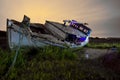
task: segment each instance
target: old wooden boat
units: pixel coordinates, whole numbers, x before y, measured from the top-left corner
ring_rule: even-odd
[[[56,46],[67,48],[67,47],[72,48],[81,47],[85,45],[89,42],[89,38],[91,33],[91,29],[86,26],[85,24],[79,23],[77,21],[73,20],[66,20],[62,21],[65,23],[61,23],[50,21],[46,21],[45,24],[35,23],[30,23],[30,18],[26,16],[25,15],[22,22],[20,22],[15,20],[11,20],[7,19],[7,29],[8,41],[9,47],[10,49],[14,49],[18,47],[19,46],[23,46],[38,47],[42,47],[47,45],[51,45]]]

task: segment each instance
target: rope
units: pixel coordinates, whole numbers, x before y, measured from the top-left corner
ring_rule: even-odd
[[[21,42],[23,38],[23,37],[22,33],[19,33],[19,38],[18,47],[16,51],[16,53],[12,63],[8,70],[8,72],[4,75],[7,77],[12,68],[13,70],[15,63],[17,59],[18,54],[21,46]],[[20,32],[21,30],[21,28],[19,27]]]
[[[19,34],[19,40],[18,47],[16,51],[16,54],[13,61],[12,66],[14,67],[16,61],[19,51],[19,50],[21,46],[21,42],[23,38],[22,34]],[[20,30],[21,32],[21,28],[19,28]]]

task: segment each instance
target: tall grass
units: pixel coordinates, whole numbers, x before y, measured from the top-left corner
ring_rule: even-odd
[[[74,60],[78,57],[77,56],[73,51],[72,53],[72,49],[68,49],[57,47],[49,46],[47,46],[43,48],[29,48],[27,51],[25,48],[25,53],[27,54],[26,57],[27,55],[30,59],[31,56],[31,58],[35,56],[37,56],[35,57],[39,60],[65,60],[63,59],[67,60],[65,59]]]
[[[100,78],[101,79],[106,79],[119,78],[118,74],[113,73],[113,72],[106,69],[98,62],[95,62],[98,60],[87,60],[77,59],[79,58],[78,53],[78,51],[80,55],[81,54],[84,52],[82,48],[78,49],[66,49],[57,47],[49,46],[45,46],[47,47],[39,48],[21,48],[18,55],[17,60],[14,67],[12,69],[9,73],[8,76],[5,76],[12,62],[15,55],[15,51],[6,51],[0,50],[0,80],[2,79],[3,80],[71,80],[88,79],[92,79],[96,80]],[[77,55],[76,53],[77,51]]]
[[[27,47],[22,48],[19,50],[19,54],[16,61],[15,66],[9,74],[11,75],[7,76],[12,79],[14,77],[15,79],[15,77],[19,71],[18,69],[22,70],[20,69],[23,68],[23,69],[27,67],[28,66],[33,66],[35,64],[39,64],[35,62],[43,61],[42,62],[48,61],[49,63],[50,63],[49,65],[49,66],[51,65],[51,62],[49,62],[50,61],[58,61],[71,60],[75,60],[77,57],[77,55],[70,50],[72,49],[65,49],[57,47],[49,46],[47,46],[43,48],[25,48]],[[6,73],[7,74],[8,71],[10,66],[11,66],[13,60],[15,55],[15,51],[3,51],[1,48],[0,51],[0,77],[1,79],[3,75],[4,77]]]

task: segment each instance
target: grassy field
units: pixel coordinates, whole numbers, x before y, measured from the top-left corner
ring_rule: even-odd
[[[4,51],[0,49],[0,80],[94,80],[103,79],[107,80],[120,79],[120,72],[117,72],[107,68],[102,64],[103,59],[102,57],[95,59],[87,59],[83,56],[84,54],[84,48],[72,49],[65,49],[57,47],[48,46],[48,47],[41,48],[37,49],[33,48],[21,48],[19,51],[19,53],[15,64],[14,67],[10,68],[11,65],[15,55],[15,51]],[[112,44],[95,44],[91,43],[93,44],[89,44],[85,47],[90,48],[109,48],[114,45]],[[120,44],[113,44],[116,45],[120,50]]]
[[[110,43],[112,44],[108,43],[89,43],[85,46],[91,48],[99,48],[103,49],[110,48],[114,46],[117,46],[115,47],[120,48],[120,43]]]

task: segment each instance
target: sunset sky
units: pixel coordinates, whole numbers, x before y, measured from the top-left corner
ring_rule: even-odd
[[[61,22],[66,19],[72,19],[76,20],[80,22],[87,22],[92,30],[92,35],[90,36],[97,37],[120,37],[120,0],[0,0],[0,30],[6,30],[6,20],[7,18],[12,19],[19,20],[17,21],[22,21],[24,14],[30,17],[31,18],[31,22],[41,23],[45,23],[45,20],[49,20],[54,21]]]

